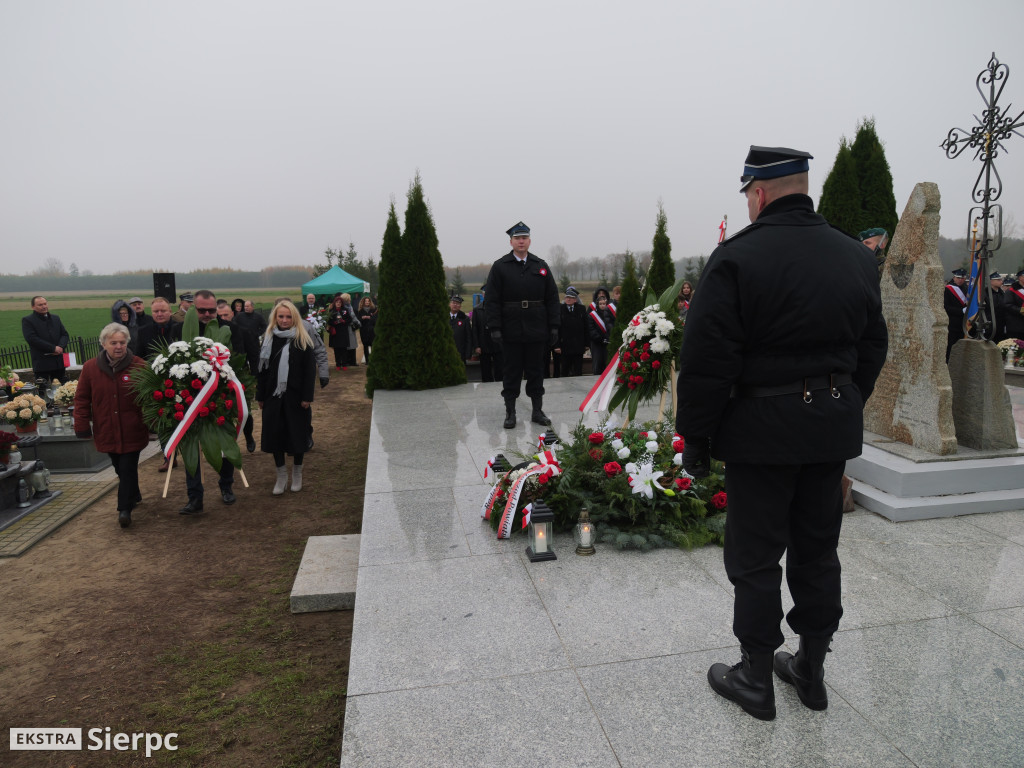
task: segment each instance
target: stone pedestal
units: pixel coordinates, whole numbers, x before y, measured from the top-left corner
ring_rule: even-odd
[[[952,388],[952,411],[958,445],[982,450],[1016,449],[1017,440],[1010,398],[1006,389],[1004,367],[1001,354],[994,343],[987,341],[964,339],[955,343],[952,348],[948,367]]]

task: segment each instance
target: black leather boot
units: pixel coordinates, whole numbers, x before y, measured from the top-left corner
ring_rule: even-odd
[[[731,667],[720,663],[712,665],[708,673],[709,684],[720,695],[738,704],[745,711],[757,719],[772,720],[776,717],[776,712],[772,673],[772,653],[750,653],[745,649],[741,649],[741,662]]]
[[[829,645],[832,638],[816,638],[801,636],[799,652],[795,655],[780,651],[774,655],[774,673],[782,680],[793,685],[802,703],[812,710],[824,710],[828,707],[827,690],[823,681],[823,666],[826,653],[830,650]]]
[[[121,528],[128,528],[131,524],[131,510],[120,510],[118,514],[118,521]]]
[[[506,399],[505,403],[506,405],[506,416],[503,425],[504,429],[513,429],[516,425],[516,407],[515,400]]]
[[[542,412],[542,397],[531,397],[533,407],[531,419],[532,422],[545,426],[550,426],[552,423],[550,419]]]

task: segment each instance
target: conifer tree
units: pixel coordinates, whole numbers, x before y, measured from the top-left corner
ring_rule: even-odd
[[[844,136],[840,141],[840,146],[835,162],[824,183],[818,211],[829,223],[854,237],[860,231],[859,224],[862,220],[861,198],[856,165],[849,145]]]
[[[632,318],[644,307],[644,303],[637,274],[636,261],[632,253],[627,250],[623,259],[623,272],[621,296],[617,306],[616,320],[609,338],[609,356],[615,352],[621,344],[623,330]]]
[[[404,338],[404,331],[408,330],[408,324],[403,325],[401,301],[398,297],[404,292],[404,286],[400,285],[402,274],[409,271],[402,262],[401,234],[393,199],[390,206],[380,254],[378,297],[379,310],[375,328],[375,339],[367,370],[367,394],[371,396],[375,388],[388,389],[400,388],[404,372],[403,350],[408,349],[411,339]]]
[[[402,262],[408,268],[400,280],[405,289],[401,297],[389,296],[393,311],[410,330],[406,332],[415,339],[402,351],[406,362],[404,387],[419,390],[466,383],[465,365],[456,348],[447,313],[448,299],[444,269],[435,228],[423,191],[418,172],[408,194],[404,231],[401,237]]]
[[[891,239],[898,221],[898,217],[891,173],[882,145],[875,130],[874,120],[865,118],[858,126],[856,137],[851,147],[851,152],[857,171],[862,216],[854,233],[876,227],[881,227],[887,230]]]
[[[667,219],[663,205],[659,200],[656,222],[656,230],[653,240],[652,256],[645,287],[647,291],[659,296],[675,283],[675,268],[671,256],[671,243],[666,231]]]

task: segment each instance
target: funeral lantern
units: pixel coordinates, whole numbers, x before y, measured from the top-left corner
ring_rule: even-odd
[[[595,554],[596,550],[594,546],[595,534],[594,526],[589,516],[589,510],[584,506],[581,510],[579,519],[575,528],[576,554],[583,556]]]
[[[531,543],[526,549],[526,554],[531,562],[535,562],[558,559],[556,555],[551,548],[551,543],[554,515],[551,509],[542,501],[535,501],[532,505],[529,528],[530,539]]]

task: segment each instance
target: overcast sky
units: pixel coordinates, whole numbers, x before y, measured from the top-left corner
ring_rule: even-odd
[[[650,248],[659,198],[665,205],[674,258],[711,253],[723,213],[733,233],[748,222],[738,180],[749,144],[790,146],[811,152],[811,193],[816,202],[843,135],[852,139],[859,119],[873,115],[892,170],[899,213],[917,181],[937,181],[942,195],[942,234],[962,237],[980,164],[967,153],[951,161],[939,146],[952,126],[971,129],[983,106],[974,82],[994,51],[1012,70],[999,103],[1024,109],[1024,1],[994,0],[976,4],[938,0],[767,2],[658,0],[372,2],[368,0],[305,1],[0,0],[0,272],[27,273],[49,256],[100,273],[121,269],[188,270],[212,265],[247,269],[319,262],[326,247],[343,248],[352,240],[361,256],[378,255],[392,195],[402,220],[408,186],[419,169],[447,266],[490,262],[509,249],[505,230],[521,218],[534,229],[532,251],[543,257],[558,243],[575,259]],[[1003,208],[1024,226],[1024,136],[1014,136],[996,163],[1005,185]]]

